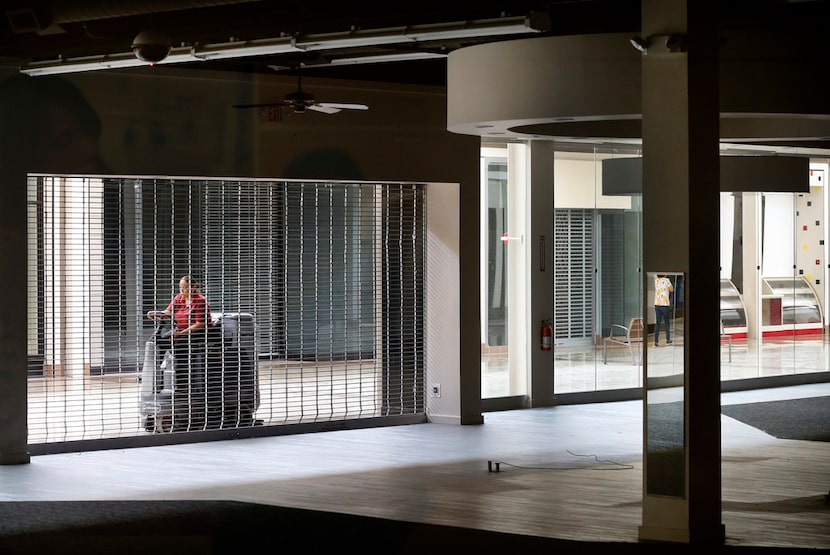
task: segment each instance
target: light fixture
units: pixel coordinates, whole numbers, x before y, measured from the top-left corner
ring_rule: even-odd
[[[529,15],[524,17],[518,17],[468,21],[464,23],[415,25],[407,28],[406,35],[409,39],[418,41],[441,40],[517,34],[532,32],[543,32],[550,31],[551,26],[548,14],[541,12],[533,12]]]
[[[293,37],[280,37],[276,38],[263,39],[248,41],[240,41],[203,45],[192,46],[192,57],[202,60],[209,60],[228,59],[252,56],[280,54],[305,51],[297,46]]]
[[[163,64],[258,56],[296,52],[318,51],[398,44],[411,44],[419,42],[542,32],[550,29],[550,22],[547,14],[533,13],[527,16],[509,17],[492,19],[369,30],[352,30],[348,32],[311,35],[299,38],[287,36],[258,40],[199,45],[171,49],[168,56],[156,63]],[[21,67],[20,72],[31,75],[41,75],[142,66],[148,63],[136,58],[133,52],[33,62]],[[356,64],[359,57],[352,57]]]
[[[308,51],[313,51],[377,46],[404,43],[413,41],[406,34],[406,27],[386,28],[368,30],[352,30],[348,32],[339,32],[306,36],[296,41],[297,48]]]
[[[668,52],[673,53],[682,53],[687,51],[686,43],[686,36],[678,34],[673,34],[665,37],[665,47]]]
[[[132,51],[126,53],[70,58],[31,63],[20,70],[23,73],[34,76],[74,73],[98,70],[149,66],[148,62],[138,59]],[[198,58],[194,58],[191,47],[182,47],[178,48],[172,48],[169,54],[157,65],[198,61]]]
[[[644,54],[648,54],[650,49],[655,54],[670,54],[685,53],[687,49],[686,40],[686,36],[682,34],[669,34],[667,35],[656,35],[645,38],[638,36],[631,38],[629,42],[636,49]]]
[[[337,58],[331,59],[328,65],[349,65],[390,62],[435,59],[446,58],[447,54],[423,51],[415,51],[411,52],[406,52],[374,55]]]
[[[642,37],[636,36],[630,39],[630,44],[636,49],[645,55],[647,53],[648,45],[647,41]]]

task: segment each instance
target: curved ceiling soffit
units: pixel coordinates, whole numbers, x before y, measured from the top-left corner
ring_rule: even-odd
[[[639,143],[641,122],[641,53],[632,47],[628,33],[555,37],[544,37],[492,43],[459,49],[449,55],[447,69],[447,129],[456,133],[506,139],[546,138],[567,141]],[[791,35],[779,36],[743,31],[723,36],[720,50],[719,87],[721,110],[721,137],[724,142],[805,145],[830,139],[830,96],[824,94],[830,84],[826,59],[821,55],[826,49],[812,43],[814,39]]]

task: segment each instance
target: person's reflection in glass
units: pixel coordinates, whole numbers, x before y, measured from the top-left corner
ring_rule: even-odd
[[[661,323],[664,325],[665,329],[666,344],[672,344],[670,324],[671,293],[675,290],[671,281],[665,274],[658,274],[655,279],[655,295],[654,304],[656,320],[654,336],[654,347],[659,346],[659,338]]]

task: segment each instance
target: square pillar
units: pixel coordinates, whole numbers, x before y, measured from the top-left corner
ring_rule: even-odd
[[[725,532],[721,523],[719,283],[719,122],[716,6],[680,0],[643,0],[642,5],[642,38],[647,48],[642,57],[643,215],[644,283],[644,315],[654,308],[654,276],[665,272],[683,284],[674,294],[674,314],[671,345],[665,345],[662,332],[659,348],[650,336],[645,356],[643,521],[638,534],[642,540],[694,543],[723,542]]]
[[[27,400],[27,368],[28,364],[27,331],[28,324],[27,317],[27,228],[26,177],[21,168],[15,168],[14,160],[2,159],[0,165],[0,256],[3,263],[0,267],[0,282],[6,291],[0,307],[0,465],[23,464],[30,462],[28,451]]]

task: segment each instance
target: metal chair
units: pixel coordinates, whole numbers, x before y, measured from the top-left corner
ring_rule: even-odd
[[[732,336],[725,333],[724,326],[722,320],[720,322],[720,338],[722,342],[725,338],[728,343],[728,360],[731,364],[732,360]]]
[[[634,365],[637,365],[640,357],[641,348],[645,335],[645,329],[642,317],[635,317],[630,320],[628,327],[617,324],[612,324],[610,329],[609,336],[604,338],[603,347],[603,363],[607,365],[607,348],[609,342],[621,345],[628,347]],[[634,346],[637,347],[635,352]]]

